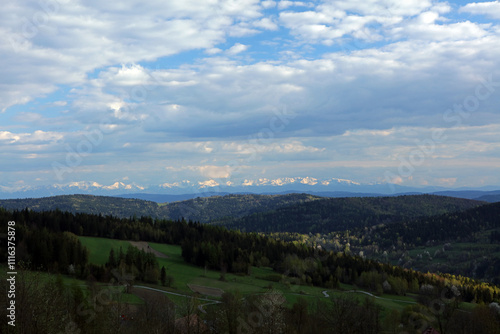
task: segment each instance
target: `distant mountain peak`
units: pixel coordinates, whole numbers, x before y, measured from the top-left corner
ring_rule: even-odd
[[[134,184],[126,184],[122,182],[117,181],[110,185],[103,185],[97,182],[93,181],[79,181],[77,182],[72,182],[65,184],[57,184],[53,186],[59,189],[74,189],[91,191],[100,189],[105,190],[120,190],[118,189],[127,190],[143,190],[147,188]]]
[[[322,181],[322,184],[325,185],[330,185],[330,184],[335,182],[338,183],[350,184],[355,185],[361,185],[361,183],[346,179],[332,178],[327,180]]]
[[[321,180],[313,177],[307,176],[305,177],[287,177],[274,179],[262,178],[255,180],[250,180],[246,179],[242,182],[241,186],[274,186],[278,187],[293,184],[299,184],[315,186],[316,185],[320,185],[327,186],[333,183],[344,184],[360,185],[362,184],[351,180],[335,178],[332,178]]]
[[[441,191],[455,191],[450,189],[436,187],[414,188],[382,183],[370,184],[365,184],[352,180],[332,177],[321,179],[310,176],[296,177],[244,179],[244,180],[212,179],[193,181],[187,180],[151,185],[140,185],[133,182],[115,181],[109,184],[92,181],[75,181],[62,184],[55,184],[43,186],[32,186],[21,183],[15,183],[8,186],[0,184],[0,198],[16,198],[39,197],[74,194],[110,195],[108,196],[139,193],[178,195],[185,194],[197,194],[202,197],[206,193],[289,193],[293,192],[320,193],[342,192],[381,194],[389,195],[399,193],[429,193]],[[485,195],[480,192],[484,189],[475,189],[476,192],[466,198],[473,198]]]
[[[191,183],[191,181],[187,180],[182,180],[184,181],[169,183],[164,183],[159,185],[160,188],[170,189],[173,188],[186,187],[190,185]]]

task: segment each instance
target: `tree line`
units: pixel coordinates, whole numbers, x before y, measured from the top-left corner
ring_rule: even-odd
[[[16,303],[20,310],[15,327],[9,327],[6,317],[0,318],[0,332],[16,334],[47,333],[133,333],[210,334],[274,333],[281,334],[313,334],[346,333],[354,334],[403,333],[420,334],[430,327],[438,329],[440,334],[500,334],[500,316],[498,305],[479,305],[469,312],[458,309],[460,300],[453,298],[453,291],[444,292],[425,286],[419,298],[419,304],[412,304],[399,311],[394,309],[382,316],[383,310],[372,297],[357,298],[351,294],[346,293],[313,301],[301,296],[290,306],[286,305],[286,300],[280,292],[271,290],[255,295],[244,297],[238,292],[227,292],[223,294],[219,304],[205,307],[205,315],[200,312],[200,302],[194,298],[186,298],[176,306],[164,295],[148,296],[142,304],[131,306],[121,299],[123,287],[98,285],[89,280],[86,287],[74,284],[64,284],[61,276],[44,277],[41,272],[29,271],[20,271],[16,281]],[[6,290],[8,283],[3,277],[0,281],[0,290]],[[0,306],[5,307],[7,300],[0,300]]]
[[[341,283],[356,285],[378,294],[385,292],[402,295],[411,292],[419,294],[420,304],[408,307],[404,311],[381,318],[380,311],[370,298],[363,301],[351,298],[334,297],[333,303],[319,302],[316,306],[299,299],[291,308],[284,307],[280,295],[271,291],[263,296],[253,296],[243,299],[230,293],[223,296],[221,307],[210,308],[205,319],[214,333],[237,333],[247,329],[257,333],[324,333],[337,332],[360,333],[379,333],[381,328],[391,328],[396,332],[401,330],[400,323],[409,334],[428,325],[440,327],[442,333],[497,333],[500,317],[492,307],[479,307],[465,314],[457,309],[457,303],[461,300],[487,304],[499,300],[500,294],[498,287],[464,277],[441,274],[424,273],[354,256],[345,252],[331,252],[297,243],[284,242],[254,233],[243,233],[193,222],[160,220],[147,217],[123,219],[110,216],[79,214],[56,211],[38,213],[26,210],[12,212],[0,209],[0,220],[5,221],[16,220],[18,259],[32,264],[32,268],[84,276],[88,279],[89,289],[62,286],[60,281],[26,277],[19,280],[19,289],[26,295],[23,312],[39,312],[37,319],[22,321],[25,330],[18,329],[19,333],[65,332],[67,324],[75,324],[85,332],[99,331],[116,332],[133,332],[140,328],[154,328],[160,332],[173,332],[175,326],[172,306],[170,302],[149,300],[138,308],[135,320],[120,321],[120,315],[126,306],[119,301],[118,294],[103,305],[98,305],[102,288],[94,283],[97,279],[110,281],[105,277],[115,269],[134,272],[140,280],[156,283],[165,279],[153,255],[133,247],[111,251],[105,266],[88,264],[88,253],[78,240],[77,235],[109,238],[113,235],[123,235],[125,240],[131,237],[140,240],[181,245],[182,255],[187,262],[225,272],[247,274],[253,266],[271,266],[278,274],[264,279],[277,280],[290,285],[307,284],[329,288],[337,287]],[[102,310],[89,322],[85,315],[98,308]],[[196,308],[186,304],[186,315],[191,316]],[[250,316],[260,313],[258,324]],[[440,310],[433,312],[437,299]],[[170,314],[167,321],[161,317]]]
[[[14,220],[18,229],[18,259],[31,262],[34,268],[40,266],[57,272],[68,273],[71,264],[76,272],[86,276],[91,269],[98,274],[98,269],[87,266],[88,256],[74,235],[113,238],[127,240],[138,240],[181,245],[183,259],[196,265],[226,272],[248,274],[252,266],[270,266],[281,275],[290,284],[306,284],[325,287],[336,287],[339,283],[356,284],[378,293],[382,291],[403,294],[407,291],[415,292],[418,287],[429,284],[441,288],[451,285],[456,285],[467,299],[464,301],[489,302],[500,299],[500,290],[495,286],[459,276],[451,276],[423,273],[356,256],[343,252],[333,252],[311,247],[298,243],[290,243],[273,239],[256,233],[242,233],[238,231],[230,231],[225,228],[181,220],[173,221],[145,217],[124,219],[108,216],[85,214],[74,214],[60,211],[36,212],[25,210],[12,212],[0,209],[0,218],[4,221]],[[145,279],[145,268],[140,268],[138,272],[141,279]],[[65,247],[66,252],[60,252],[61,247]],[[1,251],[5,252],[6,247],[2,247]]]
[[[268,233],[277,232],[310,233],[327,233],[369,227],[380,224],[387,224],[413,220],[419,218],[461,211],[479,206],[485,202],[450,197],[431,195],[408,195],[393,197],[371,197],[327,198],[280,207],[270,211],[254,213],[241,217],[228,217],[215,223],[233,229],[237,229],[248,232],[264,232]]]

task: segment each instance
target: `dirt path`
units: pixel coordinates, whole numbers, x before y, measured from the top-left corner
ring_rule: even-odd
[[[191,284],[187,284],[190,289],[194,292],[197,292],[203,295],[205,295],[213,297],[221,297],[224,292],[222,289],[210,287],[202,286]]]
[[[134,285],[133,288],[150,290],[153,291],[163,293],[165,294],[178,296],[188,298],[193,298],[193,297],[194,296],[184,294],[171,292],[167,291],[139,285]],[[204,298],[196,297],[194,297],[195,299],[204,301],[208,301],[211,304],[221,303],[221,302],[216,300]]]
[[[143,241],[136,242],[134,241],[129,241],[132,245],[132,246],[136,247],[140,250],[144,250],[146,252],[152,253],[157,257],[164,258],[168,258],[168,256],[158,251],[157,251],[150,247],[148,243]]]
[[[408,301],[396,299],[386,298],[377,296],[365,291],[357,290],[352,290],[348,291],[345,291],[345,293],[360,293],[368,295],[375,298],[376,299],[387,300],[395,302],[400,302],[404,303],[417,304],[417,302],[415,301]]]

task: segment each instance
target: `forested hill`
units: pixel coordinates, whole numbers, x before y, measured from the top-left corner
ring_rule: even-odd
[[[339,232],[339,239],[350,244],[352,251],[356,253],[363,252],[367,257],[390,262],[409,268],[433,272],[441,272],[472,277],[500,284],[500,202],[484,205],[461,212],[452,213],[406,221],[402,221],[395,224],[351,231],[347,237],[344,232]]]
[[[97,214],[108,215],[123,218],[127,218],[135,216],[147,216],[156,217],[158,214],[158,204],[154,202],[141,200],[103,196],[85,195],[61,195],[56,196],[41,198],[11,199],[7,200],[0,200],[0,206],[8,210],[22,210],[27,208],[33,211],[52,211],[57,209],[65,212],[78,213]]]
[[[138,217],[149,217],[174,220],[183,218],[204,223],[227,217],[239,218],[253,213],[274,210],[280,207],[322,199],[321,197],[305,194],[267,195],[259,195],[249,194],[247,195],[235,195],[215,196],[204,198],[198,198],[177,202],[161,204],[145,200],[89,195],[67,195],[39,198],[0,200],[0,206],[8,210],[22,210],[26,208],[35,211],[51,211],[57,209],[74,213],[100,214],[104,216],[109,215],[121,218]]]
[[[326,233],[395,222],[399,221],[419,218],[466,210],[484,204],[484,202],[450,197],[431,195],[407,195],[409,196],[358,198],[338,198],[317,200],[280,208],[268,212],[252,214],[241,218],[220,220],[217,224],[247,232],[286,232],[309,233]]]
[[[478,198],[476,199],[479,200],[489,202],[491,203],[500,202],[500,194],[495,194],[497,195],[485,195]]]
[[[49,211],[57,209],[74,213],[83,213],[107,215],[123,218],[136,217],[148,217],[177,220],[182,218],[203,223],[211,223],[248,231],[277,232],[324,233],[416,218],[467,210],[485,203],[479,201],[432,195],[410,195],[394,197],[334,198],[324,198],[306,194],[268,195],[249,195],[235,195],[215,196],[162,204],[144,200],[88,195],[67,195],[33,199],[0,200],[0,207],[10,210],[21,210],[27,208],[34,211]]]
[[[500,202],[484,205],[461,212],[450,213],[413,220],[408,220],[402,221],[397,224],[392,224],[379,227],[369,230],[356,232],[361,232],[358,237],[363,239],[363,243],[368,244],[376,243],[381,247],[393,245],[395,239],[411,247],[421,246],[430,243],[459,242],[478,242],[478,233],[487,231],[488,240],[484,242],[498,243],[500,240]]]
[[[162,206],[161,210],[163,217],[167,217],[171,219],[177,219],[184,218],[203,223],[207,223],[226,218],[230,219],[243,217],[251,214],[271,211],[283,207],[298,205],[315,201],[322,201],[324,198],[307,194],[266,195],[246,194],[232,194],[234,195],[216,196],[200,198],[166,204]]]
[[[16,260],[25,263],[29,268],[57,273],[70,274],[80,278],[87,278],[93,281],[109,282],[115,257],[110,254],[106,267],[89,263],[89,254],[77,236],[85,236],[181,245],[182,257],[185,261],[206,269],[222,270],[221,278],[227,272],[245,276],[255,267],[272,267],[276,273],[263,278],[275,282],[282,281],[295,285],[311,285],[329,289],[339,287],[340,283],[353,284],[379,294],[385,291],[397,294],[418,293],[422,286],[434,286],[438,293],[436,298],[444,298],[441,291],[453,284],[464,302],[490,303],[499,299],[500,291],[498,287],[472,280],[466,277],[424,273],[352,255],[347,252],[331,252],[302,244],[279,241],[272,238],[254,233],[242,233],[204,224],[181,221],[156,220],[146,217],[130,219],[88,214],[74,214],[60,211],[34,212],[29,210],[9,211],[0,208],[0,221],[15,222],[16,234]],[[157,282],[159,276],[157,263],[144,252],[134,251],[130,247],[126,250],[124,266],[133,266],[136,279]],[[7,259],[7,238],[0,238],[0,258]],[[7,235],[7,223],[0,226],[0,234]],[[384,287],[384,279],[390,284]]]

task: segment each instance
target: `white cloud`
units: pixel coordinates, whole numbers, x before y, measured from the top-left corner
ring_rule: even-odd
[[[113,76],[113,80],[117,85],[126,86],[139,86],[150,82],[152,78],[150,76],[141,65],[134,65],[136,64],[128,66],[122,65],[121,68],[111,68],[115,73],[108,72],[105,74]]]
[[[352,165],[361,180],[368,177],[362,166],[385,168],[397,164],[398,156],[408,155],[416,147],[415,141],[429,138],[428,128],[446,130],[448,141],[439,144],[426,161],[428,168],[449,162],[471,164],[474,160],[491,167],[498,155],[499,88],[493,85],[494,92],[457,126],[444,117],[446,110],[475,96],[478,85],[491,74],[494,82],[500,81],[500,29],[497,22],[458,19],[454,3],[423,1],[371,0],[302,2],[245,0],[241,1],[140,1],[63,3],[39,23],[32,24],[41,9],[38,1],[20,0],[3,6],[0,26],[2,65],[0,69],[0,108],[6,123],[0,134],[6,170],[15,170],[13,158],[26,158],[48,167],[52,161],[64,161],[66,144],[73,148],[81,141],[84,132],[101,128],[105,138],[71,175],[72,179],[94,174],[113,176],[111,184],[101,176],[100,183],[112,185],[123,177],[166,180],[167,175],[186,180],[188,176],[197,181],[234,176],[234,170],[227,169],[228,161],[237,161],[249,174],[282,173],[302,168],[300,175],[317,175]],[[496,17],[498,2],[471,3],[460,8],[459,12]],[[415,175],[411,182],[432,182],[431,178]],[[23,169],[40,171],[45,168],[26,164]],[[261,175],[264,183],[282,178]],[[108,171],[114,169],[124,173],[117,178]],[[457,176],[456,184],[463,184],[464,180]],[[434,180],[452,177],[437,175]],[[172,166],[170,170],[157,166]]]
[[[277,23],[271,18],[267,18],[267,17],[254,22],[253,25],[254,26],[262,29],[274,31],[279,29],[279,27]]]
[[[309,136],[314,133],[319,134],[343,133],[348,129],[364,128],[385,129],[395,126],[415,126],[432,122],[443,122],[443,112],[473,93],[476,86],[487,73],[493,73],[495,82],[498,74],[497,60],[500,55],[500,38],[495,35],[466,41],[437,41],[430,44],[420,40],[400,42],[378,49],[364,49],[347,54],[340,52],[326,54],[320,59],[307,60],[303,59],[280,63],[262,62],[246,65],[223,58],[208,58],[194,65],[172,70],[165,69],[151,70],[135,65],[128,67],[113,67],[103,72],[86,87],[76,92],[74,104],[80,111],[81,118],[94,122],[108,114],[116,124],[134,124],[151,135],[165,133],[176,141],[184,141],[178,137],[215,138],[254,135],[273,126],[280,128],[276,136]],[[474,118],[475,125],[491,122],[496,116],[493,100],[484,101],[480,115]],[[274,112],[286,105],[296,116],[283,127]],[[134,100],[138,92],[145,93]]]
[[[277,4],[276,1],[265,0],[261,2],[261,6],[265,9],[267,9],[271,8],[276,7]]]
[[[199,170],[201,175],[208,178],[212,179],[229,178],[231,175],[231,167],[229,166],[212,166],[208,165],[206,166],[202,166],[198,167],[198,171]]]
[[[383,39],[384,30],[402,23],[404,18],[414,16],[431,7],[431,1],[407,1],[403,2],[395,1],[337,1],[332,3],[328,2],[319,4],[314,10],[298,12],[280,12],[280,22],[291,31],[291,33],[307,43],[320,43],[328,45],[342,42],[341,38],[350,36],[362,40],[371,42]],[[443,6],[436,6],[436,10],[443,12],[447,9]]]
[[[39,3],[26,0],[22,0],[3,7],[3,19],[0,28],[0,34],[4,37],[0,41],[0,51],[3,63],[8,65],[0,68],[0,77],[9,79],[0,83],[0,111],[13,105],[22,104],[55,91],[58,85],[65,84],[75,85],[85,83],[86,74],[103,67],[121,63],[135,63],[146,60],[152,60],[190,50],[202,48],[211,49],[217,43],[222,42],[234,26],[256,19],[261,15],[258,1],[250,0],[236,2],[228,1],[217,4],[204,1],[193,1],[173,2],[125,0],[118,6],[95,1],[90,1],[80,4],[72,4],[62,3],[46,15]],[[128,11],[134,8],[134,19],[130,20]]]
[[[500,1],[492,1],[491,2],[469,3],[459,9],[460,12],[464,12],[473,14],[478,15],[484,15],[496,19],[500,19]]]
[[[46,132],[41,130],[38,130],[32,133],[14,133],[7,131],[0,131],[0,141],[5,141],[11,144],[17,143],[19,144],[36,143],[43,144],[41,143],[55,142],[60,140],[65,137],[63,133],[50,132]]]
[[[224,51],[219,48],[208,48],[210,49],[206,49],[205,52],[206,54],[211,55],[219,54],[220,53]]]
[[[263,141],[256,140],[244,141],[229,143],[225,143],[222,148],[226,151],[244,155],[265,154],[276,154],[293,155],[301,153],[316,153],[323,152],[325,148],[319,148],[310,146],[306,146],[301,142],[297,140],[287,139],[285,140],[277,139],[268,144],[258,143]]]
[[[388,16],[414,16],[433,5],[430,0],[410,0],[406,1],[390,0],[345,0],[343,1],[337,1],[332,4],[327,3],[325,6],[333,6],[339,9],[365,15]]]
[[[427,42],[432,41],[459,40],[459,41],[470,40],[481,38],[489,34],[488,29],[490,28],[490,24],[478,24],[468,21],[450,24],[437,24],[436,22],[439,18],[439,13],[430,11],[420,14],[416,19],[407,21],[404,25],[395,28],[392,30],[394,38],[405,38],[409,37],[413,40],[423,40]]]
[[[0,140],[9,142],[10,143],[14,143],[20,140],[21,136],[17,135],[7,131],[1,131],[0,134]]]
[[[235,43],[231,48],[227,50],[227,54],[231,55],[235,55],[245,51],[248,49],[248,46],[240,43]]]
[[[299,1],[292,1],[280,0],[278,3],[278,8],[281,9],[286,9],[290,7],[310,7],[314,5],[312,4],[307,2]]]

